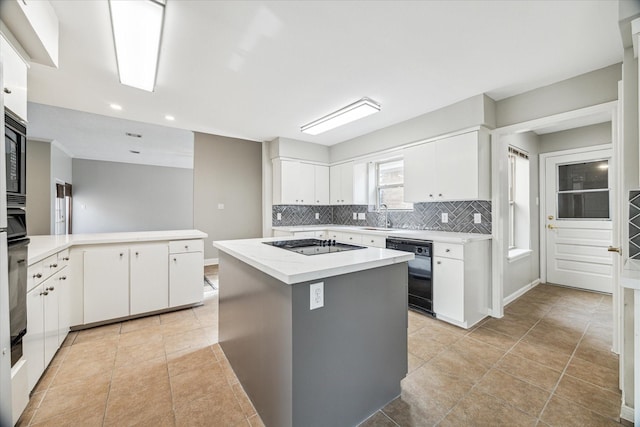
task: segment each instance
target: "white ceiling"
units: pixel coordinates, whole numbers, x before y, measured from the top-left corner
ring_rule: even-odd
[[[107,1],[51,1],[60,21],[60,69],[33,64],[29,72],[29,100],[37,103],[168,126],[259,141],[283,137],[331,145],[380,129],[484,92],[497,100],[622,61],[622,49],[617,22],[619,4],[615,1],[213,1],[168,0],[156,88],[153,94],[119,84]],[[381,112],[316,137],[302,134],[298,127],[365,96],[371,97],[382,105]],[[122,104],[123,111],[111,110],[110,103]],[[164,120],[166,113],[177,117],[173,123]]]

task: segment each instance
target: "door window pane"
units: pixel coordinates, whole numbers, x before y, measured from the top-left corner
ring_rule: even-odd
[[[558,166],[559,191],[568,191],[602,189],[608,189],[608,160],[601,161],[564,165]]]
[[[558,219],[609,219],[609,191],[581,192],[571,192],[558,194]]]

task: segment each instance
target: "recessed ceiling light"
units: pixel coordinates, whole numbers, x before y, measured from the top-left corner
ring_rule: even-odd
[[[312,135],[316,135],[378,112],[381,108],[379,104],[368,98],[365,97],[349,105],[301,127],[301,131]]]
[[[140,154],[140,151],[134,150],[129,150],[130,153],[135,154]]]
[[[114,110],[118,110],[118,111],[122,110],[122,106],[121,106],[117,104],[114,103],[110,104],[110,107]]]
[[[140,138],[143,136],[140,134],[133,133],[127,132],[126,131],[126,135],[130,137],[136,138]]]
[[[165,115],[165,119],[169,121],[174,121],[175,119],[175,117],[171,115]]]

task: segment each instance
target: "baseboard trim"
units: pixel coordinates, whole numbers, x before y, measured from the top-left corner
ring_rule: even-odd
[[[204,260],[204,264],[205,266],[218,265],[219,263],[219,258],[210,258]]]
[[[503,305],[505,306],[512,302],[530,290],[542,282],[539,278],[532,282],[527,285],[526,285],[515,292],[503,299]]]
[[[630,422],[633,423],[635,415],[634,408],[632,408],[624,404],[621,404],[620,418]]]

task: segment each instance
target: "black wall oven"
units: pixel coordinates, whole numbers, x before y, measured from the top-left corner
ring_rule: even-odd
[[[415,310],[434,316],[432,299],[433,295],[432,272],[432,242],[428,241],[400,238],[387,238],[386,243],[386,248],[414,253],[415,259],[408,262],[408,302],[409,308]]]
[[[6,181],[7,207],[26,207],[26,128],[24,124],[9,112],[5,109],[5,139]]]

